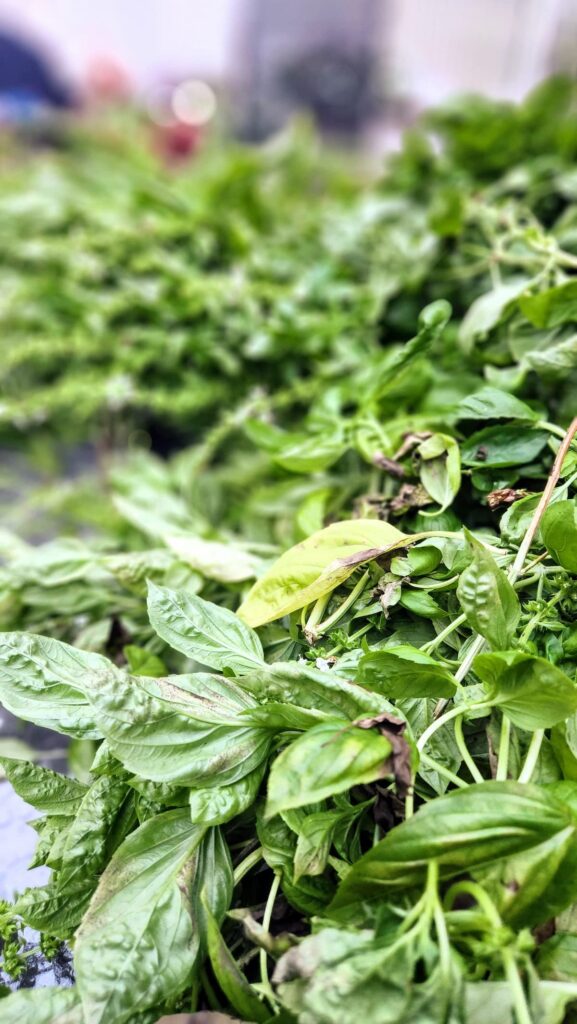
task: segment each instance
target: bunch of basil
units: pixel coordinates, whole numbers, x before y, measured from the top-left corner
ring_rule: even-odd
[[[14,1024],[153,1024],[164,1014],[285,1024],[338,1024],[361,1011],[368,1024],[530,1024],[571,1022],[577,1000],[577,509],[576,391],[577,251],[568,86],[554,82],[518,110],[511,107],[508,151],[493,151],[494,107],[473,104],[431,119],[446,141],[440,156],[426,142],[430,124],[411,137],[381,183],[352,201],[349,194],[306,216],[309,232],[279,285],[277,313],[294,287],[288,322],[300,322],[307,345],[288,356],[278,382],[199,423],[198,441],[166,461],[145,452],[122,455],[107,469],[107,490],[92,479],[45,493],[43,501],[85,537],[32,544],[4,529],[0,651],[0,700],[13,714],[70,736],[75,779],[24,761],[1,759],[14,789],[40,811],[36,860],[53,871],[46,887],[24,891],[0,917],[0,931],[13,956],[22,923],[73,947],[76,983],[72,989],[19,990],[0,1001],[2,1020]],[[534,132],[544,105],[565,128],[566,145],[550,155],[551,134]],[[279,253],[292,243],[273,213],[267,244]],[[228,235],[235,220],[220,209],[214,229]],[[222,311],[220,357],[227,358],[227,312]],[[268,328],[263,308],[254,313],[260,331]]]

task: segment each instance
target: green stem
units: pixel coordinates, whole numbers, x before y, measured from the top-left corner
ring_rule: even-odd
[[[535,423],[535,427],[539,429],[544,430],[552,434],[561,439],[564,439],[565,435],[565,431],[557,425],[544,420],[540,420]]]
[[[503,714],[501,725],[496,776],[496,781],[506,781],[508,772],[508,766],[510,745],[511,721]]]
[[[314,604],[310,614],[306,622],[301,622],[304,634],[313,636],[317,634],[317,627],[332,595],[329,591],[329,593],[320,597]]]
[[[358,596],[362,593],[369,578],[369,571],[367,570],[363,574],[342,604],[325,620],[315,625],[311,632],[318,636],[329,631],[355,602]]]
[[[448,636],[466,622],[466,615],[462,613],[446,627],[431,641],[420,649],[424,652],[422,653],[430,654],[439,646],[441,645]]]
[[[525,761],[518,779],[519,783],[529,783],[536,767],[544,736],[544,730],[536,730],[533,734],[528,749]]]
[[[439,718],[432,722],[422,734],[417,743],[418,750],[422,751],[429,740],[435,732],[448,722],[457,717],[463,715],[469,710],[480,710],[486,707],[491,707],[490,702],[481,702],[476,704],[466,705],[459,705],[452,708]]]
[[[528,1006],[525,993],[519,973],[513,952],[510,948],[504,948],[501,952],[505,974],[511,990],[513,1004],[516,1020],[516,1024],[534,1024]]]
[[[477,883],[470,881],[463,880],[452,885],[447,892],[444,899],[444,908],[449,909],[452,905],[456,897],[462,893],[471,896],[482,910],[492,928],[497,929],[502,926],[502,920],[495,906],[490,898],[483,888]]]
[[[455,739],[460,753],[475,782],[481,783],[485,781],[484,777],[479,770],[466,745],[463,732],[463,720],[461,715],[455,719],[454,728]]]
[[[263,917],[262,926],[265,931],[269,931],[274,905],[279,889],[281,879],[279,874],[274,877],[265,908]],[[269,997],[275,1002],[275,996],[270,984],[268,973],[267,954],[266,949],[261,949],[259,957],[261,980],[262,986],[266,991]]]
[[[428,768],[436,771],[459,788],[468,788],[467,783],[443,765],[438,762],[427,754],[422,751],[420,759],[422,764]],[[482,777],[480,781],[484,781]]]
[[[263,857],[263,851],[262,847],[259,847],[244,858],[237,866],[234,870],[233,880],[235,887],[242,879]]]
[[[572,420],[568,429],[565,433],[546,484],[532,518],[530,524],[520,545],[517,554],[508,574],[509,581],[513,583],[517,580],[522,571],[527,556],[543,515],[549,503],[560,475],[565,457],[569,450],[577,430],[577,417]]]
[[[414,780],[408,788],[407,795],[405,799],[405,820],[407,820],[413,816],[414,812],[414,798],[415,794],[414,789]]]
[[[545,614],[561,600],[565,594],[565,590],[559,590],[547,603],[545,607],[538,610],[535,614],[529,621],[525,627],[518,641],[518,646],[521,647],[525,644]],[[539,594],[536,596],[539,598]]]
[[[450,941],[447,926],[442,908],[437,899],[435,903],[434,914],[434,920],[438,943],[441,969],[447,981],[448,981],[451,975],[452,959]]]

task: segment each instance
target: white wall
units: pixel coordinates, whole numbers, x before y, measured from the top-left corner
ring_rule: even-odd
[[[460,91],[476,91],[497,97],[519,99],[546,73],[559,21],[573,0],[393,0],[385,29],[394,76],[402,91],[425,103],[440,102]]]
[[[190,73],[218,77],[226,73],[233,46],[237,15],[244,0],[0,0],[0,23],[22,27],[31,33],[57,61],[71,80],[82,81],[89,59],[105,54],[121,61],[138,87],[146,87],[160,76],[172,73]]]
[[[402,89],[421,102],[437,102],[458,91],[479,90],[488,94],[518,98],[545,74],[560,15],[572,6],[574,0],[383,0],[383,48]],[[219,78],[231,69],[239,23],[248,0],[0,0],[0,23],[10,20],[27,27],[57,58],[72,80],[81,80],[89,58],[105,54],[117,57],[127,68],[137,87],[145,87],[164,74],[196,73]]]

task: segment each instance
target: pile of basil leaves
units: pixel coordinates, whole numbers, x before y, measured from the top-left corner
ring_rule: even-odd
[[[151,180],[150,169],[124,152],[103,162],[118,188],[94,189],[75,148],[5,182],[0,211],[10,242],[2,249],[2,444],[55,474],[71,439],[95,446],[97,469],[56,482],[43,478],[25,507],[15,494],[0,533],[0,701],[17,716],[70,737],[70,777],[28,761],[2,757],[2,767],[17,792],[40,812],[35,865],[49,865],[51,881],[0,907],[5,972],[17,982],[25,967],[24,925],[37,930],[47,956],[70,944],[76,980],[73,988],[19,989],[0,1000],[2,1024],[152,1024],[168,1013],[198,1024],[232,1021],[285,1024],[502,1024],[563,1024],[577,1019],[577,449],[571,442],[577,402],[577,87],[555,79],[518,107],[470,98],[427,116],[375,184],[363,185],[301,138],[263,153],[228,152],[173,180]]]

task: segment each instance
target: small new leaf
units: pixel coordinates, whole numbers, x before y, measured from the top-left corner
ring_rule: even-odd
[[[461,575],[456,593],[470,626],[487,640],[494,650],[504,650],[510,646],[521,614],[519,600],[515,591],[504,573],[496,564],[492,556],[467,530],[466,535],[473,554],[472,561]]]

